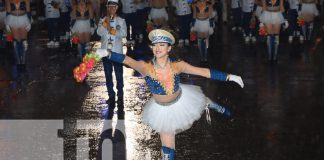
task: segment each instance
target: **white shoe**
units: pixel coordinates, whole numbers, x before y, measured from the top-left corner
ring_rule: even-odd
[[[59,47],[60,44],[59,41],[55,41],[54,44],[55,47]]]
[[[293,36],[289,36],[288,38],[288,42],[291,43],[293,42]]]
[[[237,30],[237,28],[236,27],[232,27],[232,29],[231,29],[233,32]]]
[[[184,45],[184,40],[183,39],[179,39],[178,46],[179,47],[183,47]]]
[[[304,41],[304,36],[301,35],[299,38],[300,43],[303,43]]]
[[[256,37],[254,36],[252,36],[251,40],[254,44],[256,41]]]
[[[247,35],[245,38],[245,43],[249,43],[250,39],[249,35],[248,37]]]
[[[190,44],[189,40],[187,39],[185,39],[185,46],[189,46]]]
[[[49,41],[47,44],[48,47],[50,47],[54,46],[54,41]]]
[[[296,37],[299,37],[300,35],[300,31],[296,31]]]

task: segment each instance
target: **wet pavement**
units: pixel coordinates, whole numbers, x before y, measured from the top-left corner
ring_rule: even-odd
[[[233,114],[230,119],[216,112],[211,112],[212,124],[208,124],[205,119],[205,114],[188,130],[176,136],[176,158],[180,160],[239,160],[319,160],[324,158],[324,121],[323,117],[324,109],[324,47],[323,42],[315,46],[313,42],[301,45],[297,42],[288,45],[286,35],[281,40],[278,64],[270,64],[267,60],[266,47],[262,40],[258,41],[257,45],[245,45],[239,33],[231,33],[229,25],[222,25],[217,28],[216,34],[211,38],[210,51],[208,66],[242,76],[245,85],[243,89],[231,82],[227,83],[214,81],[191,75],[181,75],[182,82],[201,86],[206,95],[215,101],[230,108]],[[70,48],[68,44],[63,45],[59,48],[46,48],[46,31],[41,23],[34,26],[30,36],[27,64],[27,71],[19,76],[17,81],[10,80],[11,72],[10,60],[11,48],[1,50],[2,60],[6,59],[5,63],[1,65],[0,72],[1,78],[0,87],[0,116],[2,120],[61,120],[63,129],[58,132],[58,137],[64,137],[64,159],[73,160],[77,158],[76,138],[88,131],[91,138],[88,145],[91,150],[85,150],[83,154],[90,153],[90,159],[98,159],[98,143],[103,143],[98,136],[106,124],[102,119],[102,113],[107,107],[106,101],[108,97],[106,90],[103,68],[101,64],[97,64],[84,83],[77,83],[73,78],[72,69],[79,64],[75,48]],[[147,159],[158,159],[160,155],[160,142],[158,134],[154,133],[150,128],[142,123],[141,115],[144,104],[151,96],[142,78],[130,68],[124,67],[125,115],[125,121],[113,120],[113,125],[120,127],[124,130],[125,137],[113,142],[118,146],[114,154],[114,159],[142,160]],[[193,45],[185,48],[174,48],[173,52],[194,65],[200,65],[197,46]],[[149,48],[135,47],[134,51],[128,48],[128,54],[138,59],[150,57]],[[90,126],[91,130],[83,130],[76,126],[80,120],[95,120]],[[0,127],[0,134],[7,126],[3,123]],[[0,159],[5,159],[4,154],[0,154]],[[0,137],[0,145],[4,141]],[[97,41],[92,44],[97,47]],[[2,144],[0,148],[7,147]],[[109,120],[108,126],[112,124]]]

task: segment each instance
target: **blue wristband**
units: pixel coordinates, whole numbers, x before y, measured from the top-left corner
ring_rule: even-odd
[[[115,62],[122,63],[123,63],[124,59],[125,59],[125,55],[124,54],[120,54],[115,52],[111,52],[111,56],[110,54],[109,59]]]
[[[223,72],[218,71],[213,69],[210,69],[210,77],[212,80],[216,80],[225,81],[227,80],[227,74]]]

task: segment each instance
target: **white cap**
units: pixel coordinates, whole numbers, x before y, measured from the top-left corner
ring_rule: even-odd
[[[155,29],[153,30],[149,33],[148,37],[152,44],[157,43],[168,43],[172,45],[174,44],[175,40],[174,36],[169,32],[165,30],[159,29]]]

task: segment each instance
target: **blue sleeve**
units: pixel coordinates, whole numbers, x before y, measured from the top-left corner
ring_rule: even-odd
[[[216,80],[225,81],[227,80],[227,73],[221,72],[214,69],[210,69],[210,77],[212,80]]]

